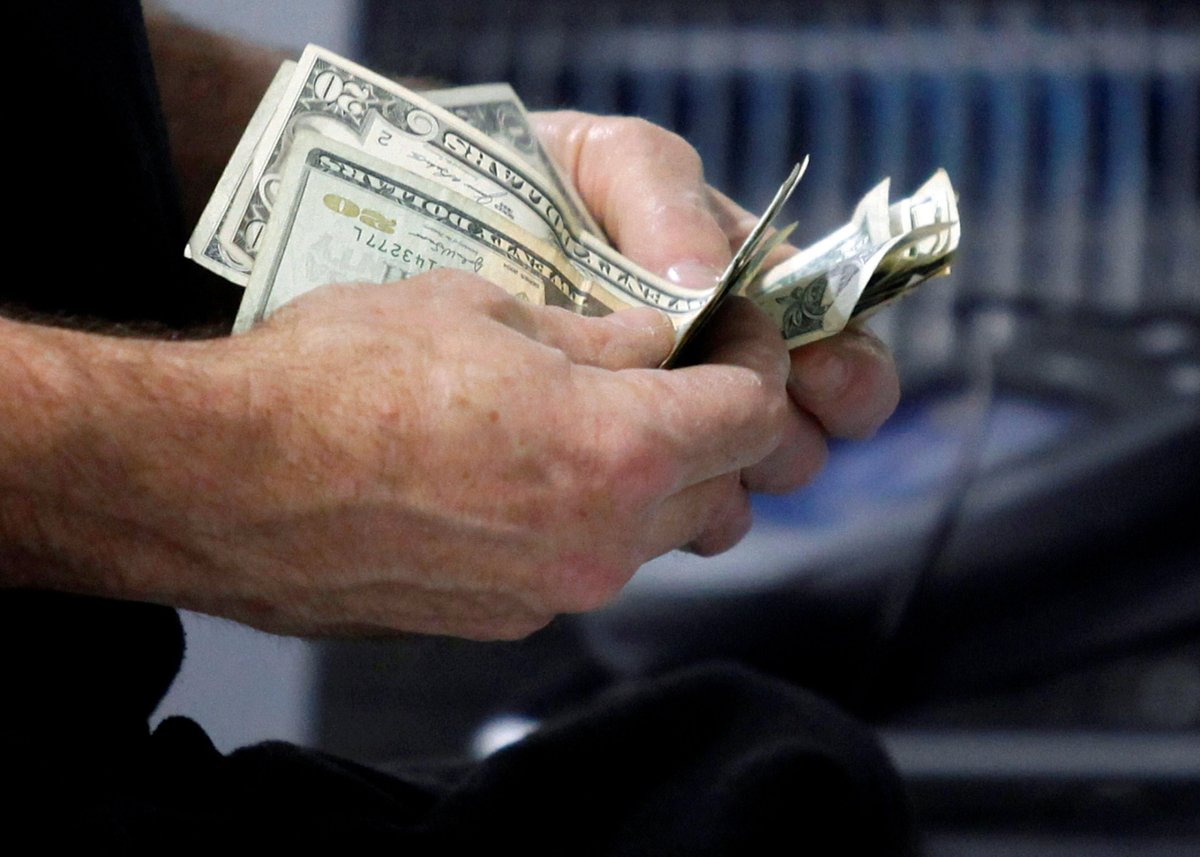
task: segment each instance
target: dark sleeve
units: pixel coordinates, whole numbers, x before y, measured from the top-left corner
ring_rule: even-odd
[[[74,0],[32,5],[21,38],[34,60],[10,60],[10,120],[5,130],[2,204],[5,208],[0,308],[10,316],[82,326],[128,325],[158,333],[231,319],[226,285],[197,278],[189,269],[201,270],[181,257],[185,236],[147,41],[138,0]],[[72,756],[81,748],[113,744],[115,734],[145,734],[148,716],[178,669],[184,646],[176,611],[158,605],[125,603],[46,592],[0,591],[0,670],[7,695],[0,721],[0,732],[44,753],[55,747]]]
[[[80,323],[117,323],[176,329],[231,322],[238,290],[182,258],[189,225],[183,224],[168,140],[139,2],[135,0],[73,0],[35,5],[27,37],[39,62],[27,66],[19,114],[5,136],[9,181],[5,196],[17,226],[10,231],[5,263],[13,275],[0,282],[0,301],[11,315],[68,316]]]

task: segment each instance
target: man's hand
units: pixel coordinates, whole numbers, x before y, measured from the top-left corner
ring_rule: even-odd
[[[273,631],[308,634],[409,630],[477,637],[511,637],[530,632],[559,612],[591,609],[610,599],[644,561],[683,544],[719,551],[740,537],[748,521],[739,471],[764,458],[786,432],[786,351],[772,346],[764,318],[745,304],[731,312],[711,364],[667,372],[653,369],[673,343],[670,323],[656,311],[633,311],[604,319],[584,319],[559,309],[531,307],[471,275],[438,271],[389,286],[336,286],[306,295],[242,338],[196,343],[134,342],[47,331],[40,351],[19,355],[26,370],[18,385],[54,399],[52,419],[0,445],[0,521],[7,523],[10,568],[57,567],[57,587],[159,601],[226,616]],[[7,324],[5,341],[18,347],[31,327]]]
[[[625,255],[680,284],[702,289],[711,286],[758,219],[704,182],[700,156],[680,137],[642,120],[563,111],[536,115],[544,144],[574,182],[609,237]],[[825,437],[864,438],[872,434],[894,410],[900,394],[895,366],[886,347],[865,328],[854,326],[834,337],[793,350],[788,390],[794,407],[779,447],[768,458],[747,469],[743,477],[750,490],[790,491],[816,473],[825,460]]]
[[[750,525],[748,490],[788,490],[810,477],[823,461],[826,435],[871,432],[895,401],[895,376],[885,352],[864,335],[850,334],[789,353],[766,318],[746,302],[733,301],[706,338],[705,364],[669,371],[655,370],[674,339],[667,319],[648,309],[588,320],[553,308],[530,307],[469,275],[441,271],[386,286],[335,286],[302,297],[251,333],[230,340],[172,343],[109,339],[0,321],[0,373],[6,394],[0,411],[0,562],[10,583],[157,601],[222,615],[270,630],[302,634],[426,631],[473,637],[511,637],[530,632],[559,612],[589,609],[609,600],[644,561],[679,546],[710,554],[733,545]],[[545,137],[610,235],[627,255],[687,286],[710,286],[738,238],[739,214],[704,185],[696,154],[676,137],[638,121],[555,114],[541,120]]]

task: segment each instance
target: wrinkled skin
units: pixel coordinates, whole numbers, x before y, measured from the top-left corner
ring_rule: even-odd
[[[9,325],[17,376],[9,424],[30,429],[0,444],[0,516],[15,582],[152,600],[210,612],[273,631],[309,635],[413,631],[508,639],[531,632],[559,613],[592,609],[610,601],[644,561],[679,547],[710,555],[734,545],[750,527],[748,491],[790,491],[812,478],[824,461],[826,438],[869,436],[895,407],[898,389],[892,360],[877,339],[858,329],[789,352],[767,318],[745,301],[732,301],[704,339],[704,364],[670,371],[656,369],[673,344],[670,323],[652,309],[587,320],[555,308],[529,307],[472,275],[439,270],[395,284],[329,286],[301,298],[243,337],[199,343],[139,342]],[[704,184],[699,157],[681,138],[641,121],[556,112],[537,117],[544,140],[614,243],[628,256],[686,286],[707,287],[754,222],[751,216]]]

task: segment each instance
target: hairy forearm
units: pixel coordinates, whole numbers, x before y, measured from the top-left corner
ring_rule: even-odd
[[[186,557],[172,556],[173,509],[180,509],[179,498],[202,498],[213,462],[206,458],[226,429],[234,395],[220,359],[199,359],[201,350],[219,351],[216,343],[176,343],[107,337],[0,320],[0,462],[0,579],[4,584],[164,601],[181,585],[171,577],[189,566]]]
[[[292,57],[289,53],[198,28],[153,8],[146,8],[146,20],[152,53],[188,222],[196,221],[254,110],[282,61]]]

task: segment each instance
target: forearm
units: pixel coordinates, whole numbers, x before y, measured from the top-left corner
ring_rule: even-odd
[[[198,28],[153,8],[146,8],[148,34],[188,222],[196,221],[261,97],[282,62],[293,56],[289,53]]]
[[[215,462],[207,460],[228,427],[226,417],[236,396],[220,360],[198,359],[200,350],[218,350],[216,343],[176,343],[114,338],[0,320],[0,495],[0,580],[5,584],[153,600],[168,600],[173,590],[186,589],[175,577],[193,565],[187,557],[173,556],[173,515],[180,497],[202,503]]]

